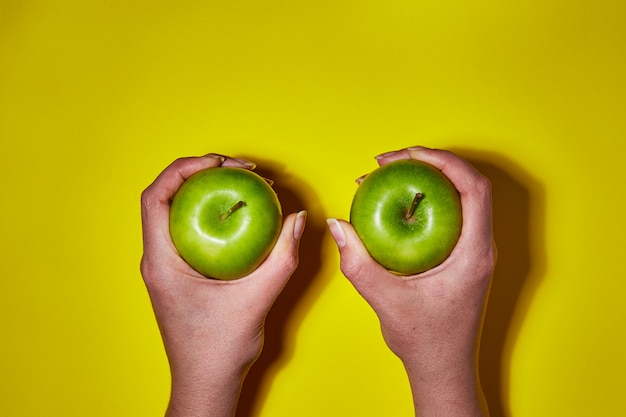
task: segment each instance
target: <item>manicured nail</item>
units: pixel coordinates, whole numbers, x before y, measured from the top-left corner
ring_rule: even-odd
[[[299,240],[303,233],[306,221],[307,215],[307,211],[305,210],[301,210],[297,215],[296,217],[293,234],[295,239]]]
[[[253,170],[257,167],[256,163],[250,162],[250,161],[239,158],[234,158],[232,159],[240,163],[246,167],[252,170]]]
[[[343,248],[346,244],[346,236],[342,226],[338,220],[334,218],[328,218],[327,223],[329,227],[330,232],[337,245],[339,249]]]
[[[366,178],[368,174],[365,174],[355,180],[355,182],[359,185],[360,185],[362,181]]]
[[[219,159],[222,163],[225,161],[226,157],[222,155],[213,153],[209,153],[209,154],[203,156],[210,158]]]
[[[391,152],[386,152],[382,154],[375,156],[375,159],[378,160],[383,159],[387,157],[391,156],[395,154],[400,151],[389,151]]]

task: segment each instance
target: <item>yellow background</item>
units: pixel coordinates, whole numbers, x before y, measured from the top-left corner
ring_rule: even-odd
[[[472,162],[493,181],[496,235],[500,251],[481,352],[481,374],[493,416],[615,416],[623,413],[626,342],[624,296],[626,285],[624,266],[626,114],[626,3],[620,0],[472,1],[280,1],[276,0],[190,1],[30,1],[0,0],[0,416],[155,416],[163,413],[169,391],[169,374],[157,327],[138,269],[141,253],[139,193],[176,157],[214,152],[249,158],[274,179],[287,213],[307,207],[309,219],[302,246],[302,265],[269,317],[266,350],[246,381],[239,416],[412,416],[410,393],[402,366],[383,344],[375,315],[338,271],[338,256],[323,221],[329,216],[347,218],[356,178],[376,167],[375,154],[416,144],[451,149]]]

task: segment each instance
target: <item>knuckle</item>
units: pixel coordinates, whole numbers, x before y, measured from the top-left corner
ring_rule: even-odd
[[[497,260],[497,249],[495,244],[490,244],[485,250],[479,261],[476,266],[477,269],[480,275],[484,276],[488,281],[490,278],[494,271]]]
[[[188,157],[179,157],[175,159],[174,159],[172,163],[171,162],[170,167],[177,167],[180,165],[184,164],[190,159],[192,158]]]
[[[151,199],[151,188],[149,187],[142,192],[140,198],[141,204],[142,206],[146,206],[150,204],[149,203]]]
[[[139,267],[142,277],[143,277],[145,281],[147,277],[150,276],[150,266],[146,259],[145,253],[141,258]]]
[[[297,254],[295,254],[295,255],[287,257],[284,259],[283,264],[284,269],[292,273],[297,269],[299,262],[299,258]]]
[[[156,204],[154,193],[151,187],[149,187],[143,191],[140,198],[142,215],[145,219],[152,210],[152,209]]]
[[[258,268],[268,268],[267,270],[271,273],[286,274],[290,275],[294,273],[299,263],[298,253],[292,253],[288,251],[281,251],[277,252],[271,254]]]
[[[355,258],[349,257],[342,257],[340,264],[340,268],[342,272],[346,277],[351,278],[357,278],[363,274],[364,267],[362,263],[357,261]]]
[[[496,246],[493,242],[486,257],[487,261],[487,264],[490,272],[493,272],[497,263],[498,255],[498,251]]]
[[[482,195],[491,195],[491,188],[492,188],[490,180],[486,177],[481,174],[480,174],[477,179],[475,183],[475,187],[478,193]]]

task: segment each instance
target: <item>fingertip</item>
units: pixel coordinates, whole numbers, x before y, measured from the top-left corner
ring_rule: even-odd
[[[363,180],[370,174],[365,174],[361,176],[355,180],[356,184],[359,185],[363,182]]]
[[[355,287],[364,297],[368,298],[370,292],[367,287],[374,288],[372,284],[380,282],[380,278],[390,273],[385,269],[372,258],[360,240],[356,232],[350,223],[346,221],[328,217],[327,222],[330,232],[338,247],[340,252],[340,268],[343,274]]]
[[[308,214],[306,210],[302,210],[297,213],[296,218],[294,223],[293,234],[294,239],[295,239],[299,241],[304,231],[305,226],[307,218],[307,214]]]
[[[410,157],[430,164],[441,170],[445,169],[448,164],[453,161],[459,160],[460,158],[450,151],[441,149],[421,147],[415,147],[407,148]]]
[[[346,245],[347,241],[346,235],[342,225],[336,218],[330,218],[326,219],[329,230],[339,249],[341,249]]]
[[[391,157],[401,151],[399,150],[395,150],[393,151],[389,151],[375,156],[374,158],[377,160],[381,160],[386,158]]]
[[[223,163],[222,162],[222,166],[237,167],[246,169],[253,170],[257,167],[256,163],[250,161],[245,159],[240,158],[226,157]]]
[[[402,150],[387,152],[377,156],[375,158],[379,166],[382,166],[394,161],[399,160],[406,159],[410,159],[411,157],[407,149],[402,149]]]
[[[416,145],[418,146],[413,146],[405,148],[409,151],[423,151],[431,149],[432,148],[424,147],[426,146],[422,146]]]
[[[253,170],[257,167],[257,164],[253,162],[246,159],[241,158],[231,157],[227,155],[216,153],[209,153],[203,156],[206,158],[214,160],[219,161],[218,165],[229,167],[238,167]]]
[[[214,153],[210,153],[203,156],[206,158],[208,158],[210,159],[219,161],[219,164],[221,164],[225,161],[226,157],[223,155]]]

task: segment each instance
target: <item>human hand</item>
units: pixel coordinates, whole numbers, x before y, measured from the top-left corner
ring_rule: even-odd
[[[150,297],[171,368],[172,389],[167,416],[230,416],[234,414],[241,385],[249,368],[260,354],[263,343],[263,327],[267,313],[297,266],[299,241],[305,225],[306,212],[291,214],[285,218],[279,239],[269,256],[257,269],[247,276],[233,281],[221,281],[207,278],[196,271],[180,258],[171,240],[169,232],[169,203],[186,178],[201,169],[222,166],[234,166],[254,170],[254,163],[213,154],[203,157],[181,158],[169,165],[141,195],[144,252],[141,261],[141,272]]]
[[[385,341],[390,348],[402,361],[409,377],[417,416],[481,416],[486,414],[477,374],[477,350],[487,297],[496,257],[496,249],[493,240],[491,217],[491,194],[489,182],[469,164],[450,152],[420,147],[416,147],[383,154],[376,158],[380,166],[399,159],[417,159],[434,165],[450,179],[459,192],[462,204],[463,222],[461,235],[451,255],[440,266],[414,276],[399,276],[392,274],[371,258],[350,223],[334,219],[327,220],[340,252],[342,271],[377,314]]]

